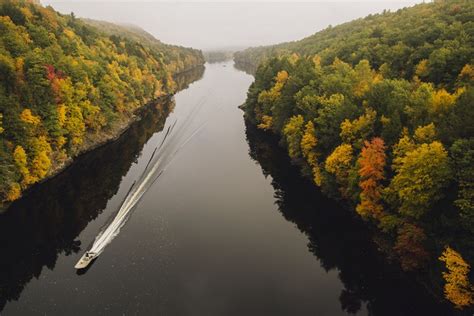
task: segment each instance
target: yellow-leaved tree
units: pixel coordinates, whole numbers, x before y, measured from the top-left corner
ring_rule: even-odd
[[[263,110],[263,112],[257,119],[263,123],[262,118],[263,114],[267,115],[272,112],[270,111],[275,103],[281,96],[281,91],[287,81],[289,76],[288,72],[284,71],[279,71],[275,79],[275,84],[271,89],[262,91],[258,96],[258,102]],[[267,125],[262,125],[265,126]]]
[[[335,176],[337,182],[340,186],[340,190],[343,197],[346,197],[346,191],[348,184],[349,173],[352,166],[353,154],[353,150],[352,145],[348,144],[341,144],[326,158],[325,165],[325,170]]]
[[[355,82],[353,87],[353,91],[354,95],[358,97],[362,97],[370,88],[373,84],[379,82],[383,79],[382,75],[376,72],[372,69],[368,60],[362,59],[354,68],[354,72]]]
[[[286,140],[290,157],[294,159],[301,157],[301,142],[303,135],[304,119],[302,115],[298,115],[290,118],[290,119],[283,129],[283,134]]]
[[[314,166],[317,162],[316,158],[316,154],[314,151],[314,149],[317,143],[317,140],[315,134],[315,130],[314,125],[312,121],[308,121],[305,126],[304,134],[303,134],[300,145],[301,147],[301,151],[310,166]]]
[[[67,112],[67,119],[65,123],[65,128],[68,132],[68,136],[71,148],[75,149],[83,143],[83,137],[85,133],[85,125],[81,109],[78,105],[73,105],[68,107]]]
[[[300,146],[301,148],[301,152],[303,156],[306,160],[312,171],[314,181],[316,185],[320,186],[322,181],[321,177],[321,173],[319,165],[317,158],[317,154],[315,150],[317,143],[317,139],[315,135],[315,130],[314,125],[312,121],[308,121],[305,127],[304,133],[302,137]]]
[[[15,147],[13,154],[13,158],[16,166],[22,177],[22,185],[25,186],[31,183],[30,170],[29,172],[28,165],[28,158],[26,153],[23,147],[19,145]]]
[[[430,111],[434,113],[442,113],[447,111],[454,106],[455,102],[456,102],[457,96],[456,94],[451,94],[447,91],[445,89],[441,89],[436,91],[432,97],[432,101],[430,107]]]
[[[342,122],[340,126],[341,130],[340,135],[341,139],[346,143],[352,144],[357,148],[361,148],[365,140],[370,138],[370,137],[373,132],[373,126],[375,122],[377,113],[371,108],[366,108],[365,113],[358,118],[352,121],[346,119]]]
[[[388,190],[394,193],[400,202],[400,214],[414,218],[419,218],[425,214],[430,209],[434,202],[438,201],[443,195],[442,189],[446,186],[449,181],[451,174],[448,154],[442,143],[435,141],[418,145],[414,145],[406,136],[401,139],[403,146],[399,143],[396,147],[395,155],[404,154],[395,158],[393,167],[396,171],[396,175],[392,180]]]
[[[20,117],[20,118],[23,122],[28,123],[34,125],[38,125],[41,121],[40,117],[33,115],[33,114],[30,109],[25,109],[21,112]]]
[[[14,182],[12,183],[10,183],[8,191],[5,197],[5,201],[10,202],[14,201],[21,197],[21,187],[18,183]]]
[[[260,129],[266,130],[270,130],[272,127],[273,123],[273,119],[271,116],[267,115],[263,115],[261,118],[261,123],[256,126]]]
[[[50,169],[51,165],[51,161],[49,157],[52,151],[51,146],[45,136],[41,136],[32,139],[32,144],[34,155],[31,161],[30,174],[35,180],[34,182],[38,181],[44,178],[48,173]]]
[[[446,282],[444,289],[445,297],[455,305],[455,307],[460,309],[473,304],[474,302],[474,288],[468,278],[470,269],[470,265],[462,258],[461,254],[449,247],[446,247],[439,259],[444,262],[448,271],[443,273],[443,277]]]

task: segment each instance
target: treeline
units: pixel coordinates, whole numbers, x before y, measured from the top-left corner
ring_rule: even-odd
[[[163,44],[149,36],[146,42],[138,30],[109,25],[100,30],[77,18],[73,15],[61,15],[49,7],[42,7],[33,1],[23,0],[5,0],[0,3],[0,205],[18,199],[24,189],[52,174],[78,153],[96,144],[113,137],[129,123],[134,111],[150,101],[175,91],[176,85],[173,79],[174,74],[204,63],[202,53],[196,50]]]
[[[452,83],[462,67],[469,62],[473,55],[472,41],[473,29],[472,1],[458,0],[440,0],[433,4],[420,4],[410,8],[401,9],[395,12],[386,11],[333,27],[331,26],[322,31],[301,40],[270,46],[257,47],[238,52],[234,56],[236,63],[246,65],[255,71],[258,65],[264,60],[270,57],[288,55],[294,53],[301,55],[311,55],[318,54],[323,65],[331,64],[336,57],[354,65],[363,59],[368,60],[372,67],[385,69],[391,77],[411,79],[415,73],[416,65],[422,60],[427,59],[427,64],[431,65],[421,77],[431,82],[437,82]]]
[[[138,43],[153,51],[160,52],[162,61],[166,66],[167,70],[171,72],[174,75],[187,71],[199,65],[203,65],[205,61],[205,57],[201,51],[196,49],[177,46],[175,45],[165,44],[146,31],[134,25],[119,25],[108,22],[88,19],[83,19],[83,21],[99,30],[111,38],[111,40],[118,44],[123,38],[125,38],[132,42]]]
[[[303,41],[272,47],[244,51],[239,58],[254,58],[254,52],[269,54],[258,67],[244,107],[246,117],[260,128],[279,135],[289,154],[327,195],[337,199],[378,228],[376,241],[381,249],[399,262],[404,270],[416,271],[432,281],[431,287],[441,283],[446,298],[459,308],[474,304],[474,288],[470,279],[470,263],[474,262],[474,123],[474,1],[445,1],[419,5],[392,13],[386,12],[322,31]]]
[[[217,51],[204,51],[203,54],[206,61],[210,63],[216,63],[228,61],[233,59],[233,54],[235,54],[231,51],[219,50]]]

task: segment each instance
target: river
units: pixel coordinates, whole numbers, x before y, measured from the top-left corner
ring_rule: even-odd
[[[437,302],[412,276],[406,275],[379,254],[366,226],[336,204],[325,198],[303,177],[272,138],[245,124],[239,105],[244,102],[252,77],[234,68],[232,62],[206,64],[205,72],[196,74],[187,80],[201,78],[176,95],[173,101],[163,102],[144,111],[142,120],[135,123],[119,140],[80,157],[76,163],[56,177],[35,187],[0,217],[0,239],[3,251],[0,264],[0,311],[2,315],[289,315],[345,315],[350,312],[360,315],[444,315],[449,312],[443,304]],[[157,144],[166,123],[183,117],[199,103],[202,107],[191,123],[196,126],[205,123],[204,127],[183,147],[163,174],[147,192],[119,234],[87,271],[78,274],[73,267],[103,226],[114,214],[133,182],[142,171]]]

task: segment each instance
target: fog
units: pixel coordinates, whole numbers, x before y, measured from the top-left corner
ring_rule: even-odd
[[[420,0],[356,2],[352,1],[308,2],[295,3],[291,2],[229,2],[225,1],[217,2],[168,2],[148,1],[144,2],[134,1],[74,1],[42,0],[43,5],[50,5],[62,13],[74,12],[76,16],[121,23],[133,24],[139,26],[152,34],[163,42],[193,47],[205,50],[228,49],[240,49],[246,47],[272,44],[300,39],[325,28],[329,25],[335,25],[368,15],[381,12],[385,9],[392,11],[421,2]]]

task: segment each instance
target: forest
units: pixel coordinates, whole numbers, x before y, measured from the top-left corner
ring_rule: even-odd
[[[392,12],[386,11],[324,30],[302,40],[268,47],[251,48],[235,54],[235,65],[253,69],[255,80],[248,92],[243,108],[247,120],[262,130],[277,135],[291,158],[322,192],[336,200],[373,228],[375,244],[392,260],[398,262],[403,270],[417,273],[429,288],[437,289],[458,309],[474,305],[473,275],[469,268],[474,258],[474,2],[453,0],[422,4]]]
[[[233,52],[229,50],[217,50],[213,51],[204,51],[203,54],[206,61],[210,63],[215,63],[228,61],[233,59]]]
[[[135,112],[146,104],[161,97],[174,93],[177,87],[173,77],[179,73],[189,70],[204,63],[203,54],[198,50],[164,44],[146,32],[134,26],[117,26],[110,23],[78,19],[73,14],[65,15],[58,13],[51,7],[44,7],[31,0],[5,0],[0,3],[0,206],[4,206],[20,197],[25,189],[58,172],[80,153],[116,136],[135,118]]]

